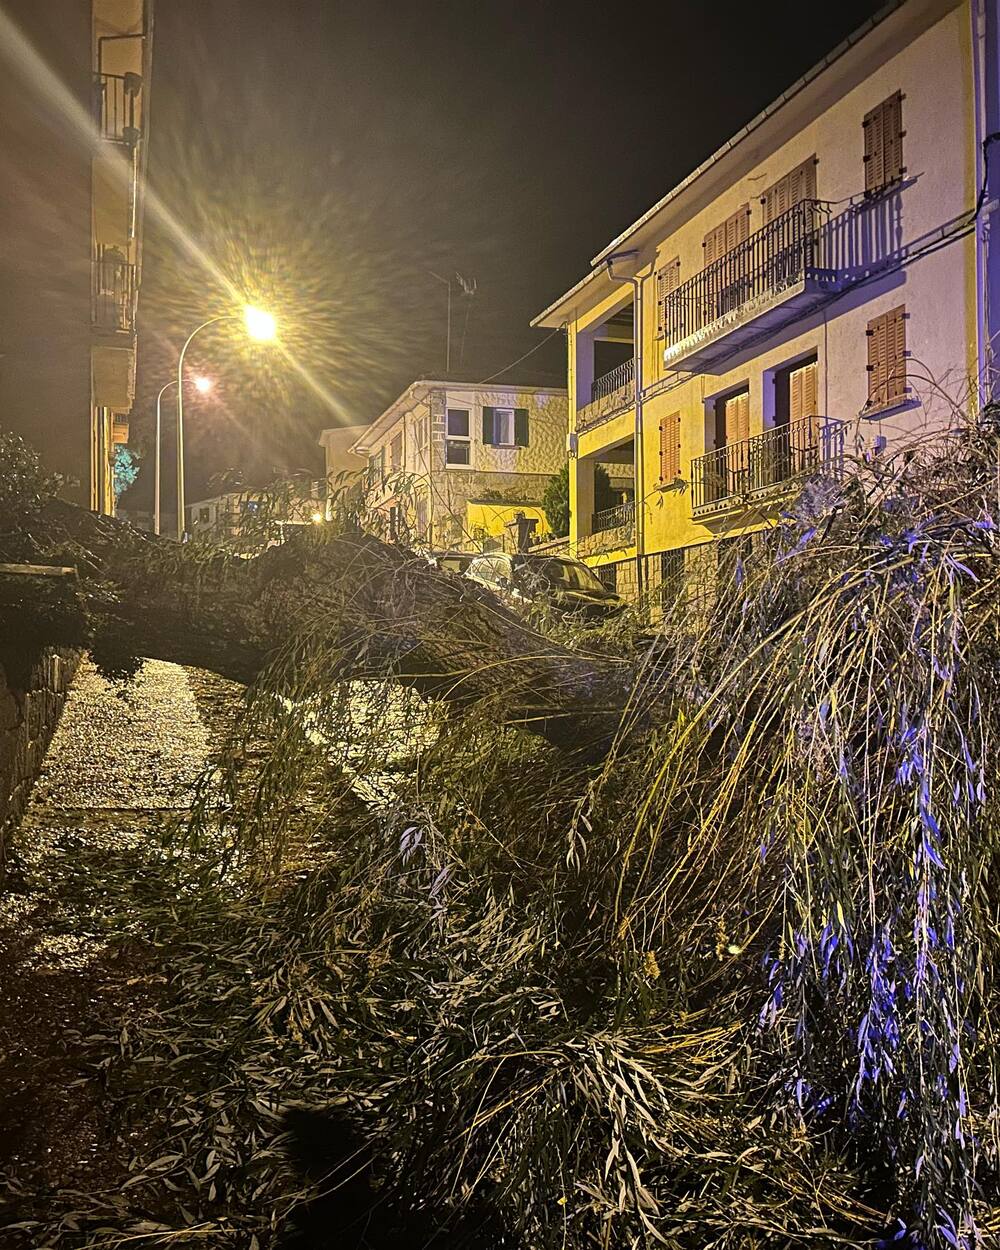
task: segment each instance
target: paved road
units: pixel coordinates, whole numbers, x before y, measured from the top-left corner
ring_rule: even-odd
[[[123,688],[106,682],[88,662],[83,665],[72,688],[18,838],[13,891],[0,898],[0,1118],[0,1225],[19,1218],[48,1189],[114,1185],[123,1176],[135,1143],[118,1135],[95,1073],[87,1066],[82,1038],[118,1030],[122,1020],[153,1005],[164,981],[153,952],[139,937],[144,885],[157,870],[160,824],[184,809],[188,788],[205,764],[209,741],[187,670],[161,662],[148,662],[132,684]]]

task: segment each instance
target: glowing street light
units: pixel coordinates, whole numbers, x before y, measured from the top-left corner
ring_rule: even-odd
[[[161,472],[161,404],[164,393],[171,387],[177,385],[177,379],[172,379],[161,388],[156,399],[155,451],[154,462],[154,533],[159,535],[161,526],[160,490]],[[200,375],[193,379],[194,387],[202,394],[207,394],[214,388],[214,382],[210,378]]]
[[[210,325],[229,320],[242,320],[249,336],[258,341],[273,341],[277,333],[276,321],[270,313],[251,305],[245,305],[241,312],[222,314],[208,319],[195,328],[184,343],[179,356],[177,370],[177,540],[182,543],[184,534],[185,491],[184,485],[183,420],[183,368],[186,351],[195,337]]]
[[[244,321],[248,334],[254,339],[261,341],[274,341],[277,331],[275,318],[269,312],[247,304],[243,312]]]
[[[316,511],[311,514],[311,522],[316,525],[322,524],[324,520],[323,513]]]

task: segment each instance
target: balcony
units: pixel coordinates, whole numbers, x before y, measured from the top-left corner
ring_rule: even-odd
[[[135,329],[135,320],[137,293],[137,267],[125,259],[118,249],[102,249],[93,263],[92,298],[92,322],[94,327],[101,331],[132,334]]]
[[[140,96],[142,88],[142,77],[132,72],[121,75],[101,73],[93,75],[93,102],[94,120],[101,139],[123,144],[130,148],[135,148],[141,135],[141,117]]]
[[[591,385],[591,401],[577,412],[576,431],[581,434],[593,428],[617,413],[625,410],[633,404],[635,396],[634,373],[634,359],[630,358],[616,368],[596,379]]]
[[[591,534],[579,536],[577,543],[577,553],[580,558],[587,558],[615,551],[626,550],[635,543],[635,503],[631,501],[594,513],[591,518]]]
[[[820,473],[839,477],[843,467],[845,422],[816,417],[769,429],[758,435],[724,446],[692,460],[692,515],[697,518],[764,501],[793,489],[797,479]]]
[[[630,528],[634,526],[635,508],[634,501],[629,501],[593,514],[592,519],[591,532],[595,534],[609,531],[620,528]]]
[[[763,331],[776,329],[838,289],[837,270],[828,265],[830,206],[819,200],[802,200],[666,296],[664,304],[664,362],[670,367],[690,371],[703,369],[739,350]]]

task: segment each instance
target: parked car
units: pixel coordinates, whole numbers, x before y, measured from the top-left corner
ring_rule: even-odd
[[[429,563],[434,567],[457,574],[463,574],[478,553],[453,550],[426,550],[424,554]]]
[[[465,571],[465,576],[486,586],[502,597],[517,603],[545,603],[561,611],[578,612],[591,617],[608,616],[622,609],[624,605],[617,593],[607,588],[585,564],[567,557],[525,553],[521,554],[488,553],[475,556]]]

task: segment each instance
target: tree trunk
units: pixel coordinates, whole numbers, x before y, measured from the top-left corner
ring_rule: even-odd
[[[575,652],[543,637],[476,583],[430,567],[423,559],[363,533],[331,534],[326,527],[305,527],[283,544],[247,561],[206,546],[178,545],[55,500],[43,512],[44,548],[79,568],[82,589],[100,632],[131,654],[205,668],[244,684],[252,682],[267,666],[288,691],[306,694],[308,683],[386,676],[457,707],[485,703],[500,723],[519,726],[563,748],[593,749],[610,741],[618,725],[635,673],[630,663]]]

